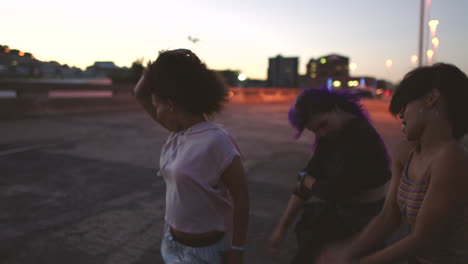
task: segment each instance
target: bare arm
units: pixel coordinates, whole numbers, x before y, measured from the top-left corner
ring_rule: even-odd
[[[143,107],[146,112],[156,121],[156,110],[152,103],[151,93],[149,88],[150,88],[148,84],[145,79],[145,76],[143,75],[138,82],[134,88],[134,93],[137,100]]]
[[[275,255],[279,253],[281,244],[289,227],[295,220],[299,212],[303,209],[304,201],[300,197],[293,193],[290,198],[288,204],[272,234],[269,240],[267,248],[267,252],[271,255]],[[304,186],[308,189],[312,189],[313,184],[316,180],[312,176],[308,175],[304,179]]]
[[[278,224],[279,227],[284,229],[287,230],[289,226],[290,226],[297,216],[297,215],[302,209],[304,205],[304,201],[296,195],[294,194],[291,196],[287,206]],[[316,180],[312,176],[308,175],[306,175],[304,180],[304,184],[307,189],[311,190],[313,185],[314,184]]]
[[[424,252],[428,252],[443,245],[447,238],[453,219],[456,219],[459,210],[467,200],[466,190],[468,187],[468,182],[466,175],[468,172],[468,160],[466,152],[461,150],[458,147],[450,146],[443,150],[434,161],[430,169],[431,181],[418,215],[412,231],[408,236],[390,247],[362,259],[361,263],[365,264],[382,263],[392,263]]]
[[[149,115],[152,119],[165,128],[169,130],[169,128],[159,121],[157,117],[157,112],[156,108],[154,104],[149,85],[145,78],[146,78],[144,74],[140,79],[137,84],[134,88],[134,93],[137,100],[142,106],[143,108]]]
[[[233,246],[244,247],[246,240],[246,235],[248,227],[249,211],[249,196],[246,176],[240,157],[236,156],[221,177],[223,181],[226,185],[233,197],[234,204],[233,217],[233,231],[232,244]],[[228,252],[228,258],[241,259],[242,251]]]

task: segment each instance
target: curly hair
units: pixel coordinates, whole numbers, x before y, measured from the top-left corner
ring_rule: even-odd
[[[228,92],[227,88],[222,80],[216,72],[207,68],[206,64],[201,61],[193,52],[187,49],[177,49],[175,50],[161,51],[156,61],[148,63],[145,75],[150,85],[151,93],[162,100],[169,100],[182,107],[188,112],[196,114],[212,115],[221,111],[224,103],[228,102]]]
[[[431,66],[426,66],[417,68],[407,73],[397,87],[390,103],[389,110],[395,116],[401,113],[409,103],[426,95],[432,90],[438,88],[446,103],[447,107],[447,118],[452,127],[452,133],[455,138],[458,139],[468,132],[468,79],[465,73],[455,66],[450,64],[438,63]]]
[[[288,115],[290,124],[298,131],[296,137],[300,136],[305,128],[305,124],[310,117],[316,114],[330,112],[336,107],[357,117],[362,119],[369,120],[368,114],[360,102],[360,97],[357,95],[342,91],[341,92],[335,91],[329,91],[325,89],[304,89],[298,96],[294,105],[290,109]]]

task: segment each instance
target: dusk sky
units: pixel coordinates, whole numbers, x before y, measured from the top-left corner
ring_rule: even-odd
[[[160,49],[189,48],[199,55],[211,69],[237,69],[251,78],[266,79],[269,58],[278,55],[299,57],[299,74],[305,74],[305,66],[309,59],[335,53],[350,57],[350,61],[357,64],[357,68],[350,74],[373,76],[397,81],[412,68],[410,57],[417,54],[419,27],[419,16],[420,0],[267,0],[243,0],[231,1],[213,0],[151,1],[87,0],[75,1],[41,0],[16,1],[2,1],[0,20],[0,44],[31,53],[41,61],[55,60],[62,64],[84,68],[91,65],[96,61],[113,61],[119,66],[130,66],[137,58],[155,59]],[[432,0],[430,18],[441,20],[436,33],[440,40],[440,45],[433,60],[452,63],[460,67],[464,72],[468,73],[468,0]],[[393,59],[393,66],[388,70],[384,64],[387,59]],[[195,45],[188,40],[188,35],[201,39]]]

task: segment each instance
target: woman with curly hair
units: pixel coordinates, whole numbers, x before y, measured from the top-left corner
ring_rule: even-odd
[[[306,128],[315,134],[314,154],[307,165],[298,175],[296,187],[289,201],[288,205],[270,238],[267,250],[272,254],[278,253],[288,228],[293,222],[297,214],[303,210],[302,216],[296,227],[296,231],[299,250],[291,263],[315,263],[314,259],[325,245],[351,237],[367,224],[380,211],[385,195],[385,185],[390,177],[390,171],[388,157],[385,147],[380,137],[370,122],[364,109],[357,96],[347,93],[331,92],[327,90],[309,89],[301,93],[289,113],[290,124],[298,130],[298,137]]]
[[[135,88],[135,93],[138,100],[153,119],[171,133],[161,151],[158,175],[162,176],[166,183],[166,196],[165,225],[161,248],[162,257],[166,263],[232,263],[242,263],[248,222],[249,203],[246,177],[240,156],[240,151],[233,137],[219,124],[209,121],[210,117],[221,111],[223,105],[227,100],[227,89],[216,73],[208,68],[192,51],[183,49],[161,52],[156,60],[149,64],[145,72]]]
[[[468,152],[461,140],[468,131],[468,78],[461,70],[450,64],[439,63],[434,65],[417,68],[406,74],[396,89],[390,105],[390,112],[401,119],[403,133],[406,138],[397,148],[393,156],[392,180],[383,210],[349,245],[338,250],[326,250],[321,257],[320,263],[340,264],[345,263],[379,264],[394,263],[405,260],[409,263],[430,264],[468,264]],[[400,226],[401,220],[409,224],[409,233],[399,241],[384,249],[374,252],[370,251],[373,244],[381,242]]]

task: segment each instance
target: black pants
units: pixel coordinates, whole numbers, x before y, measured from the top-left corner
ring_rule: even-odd
[[[379,214],[383,206],[384,200],[370,203],[348,203],[314,202],[305,206],[302,216],[297,224],[295,229],[298,245],[298,251],[291,263],[296,264],[306,263],[311,264],[318,255],[323,247],[331,243],[341,241],[350,238],[362,230],[373,218]]]

